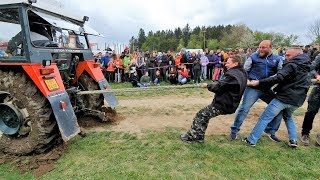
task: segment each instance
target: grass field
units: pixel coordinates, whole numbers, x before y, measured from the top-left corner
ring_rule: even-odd
[[[140,134],[112,131],[113,125],[105,125],[107,130],[102,132],[89,132],[85,138],[77,137],[73,139],[69,142],[68,149],[55,164],[55,168],[49,172],[40,177],[35,177],[31,171],[23,172],[19,171],[19,167],[14,166],[10,163],[0,164],[0,179],[149,179],[269,179],[320,179],[320,147],[313,145],[309,147],[305,147],[301,145],[296,149],[289,148],[285,141],[278,143],[271,142],[267,137],[263,137],[255,147],[246,146],[241,140],[231,141],[227,135],[213,135],[207,136],[204,144],[189,144],[180,141],[179,135],[186,131],[179,128],[168,128],[164,131],[155,131],[147,130]],[[160,90],[156,93],[147,91],[119,94],[116,96],[120,99],[126,99],[143,97],[162,96],[178,95],[195,97],[202,96],[208,96],[208,92],[204,89],[195,88],[186,90]],[[156,117],[149,106],[144,107],[128,108],[123,105],[120,109],[121,112],[135,113],[144,116],[146,111],[151,112],[152,117]],[[193,113],[202,106],[197,105],[193,107],[182,105],[174,105],[170,108],[176,108]],[[113,89],[122,88],[128,88],[132,84],[127,83],[123,84],[112,84]],[[295,116],[303,116],[305,110],[301,108],[295,112]],[[163,113],[158,116],[165,116],[169,109],[163,108]]]
[[[144,136],[139,137],[132,134],[111,132],[93,133],[84,138],[76,138],[71,141],[69,151],[59,159],[54,170],[39,178],[42,179],[319,179],[320,175],[319,160],[320,154],[319,147],[300,147],[297,149],[291,149],[284,142],[279,144],[270,142],[267,138],[263,138],[256,148],[244,145],[240,140],[236,141],[230,141],[227,137],[223,136],[207,137],[205,144],[190,144],[181,142],[178,138],[181,131],[177,129],[168,129],[164,132],[160,133],[146,132]],[[15,170],[8,164],[0,166],[0,179],[35,179],[30,173],[21,174]]]

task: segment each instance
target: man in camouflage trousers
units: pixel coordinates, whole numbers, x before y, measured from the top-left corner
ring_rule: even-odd
[[[247,75],[244,69],[240,65],[241,59],[238,55],[233,57],[230,57],[226,63],[227,72],[225,74],[224,79],[220,80],[215,84],[202,84],[202,88],[206,88],[210,91],[216,93],[212,103],[200,110],[193,119],[193,123],[190,130],[185,134],[181,135],[180,138],[182,141],[190,143],[193,142],[204,142],[204,136],[210,119],[219,115],[227,114],[231,114],[235,112],[238,106],[244,91],[246,87],[247,81]]]

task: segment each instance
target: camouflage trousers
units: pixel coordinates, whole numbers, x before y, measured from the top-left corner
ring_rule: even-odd
[[[222,114],[222,111],[214,107],[211,104],[198,111],[193,120],[193,122],[191,128],[187,133],[190,138],[192,139],[203,140],[204,138],[205,132],[208,126],[209,122],[210,119],[217,116]]]

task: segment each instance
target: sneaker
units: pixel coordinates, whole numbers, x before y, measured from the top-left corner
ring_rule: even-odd
[[[316,137],[316,141],[319,146],[320,144],[320,133],[317,133]]]
[[[289,140],[289,141],[288,145],[293,148],[295,148],[299,145],[298,144],[296,140]]]
[[[269,137],[269,139],[275,142],[281,142],[281,140],[279,138],[272,134],[268,133],[265,134]]]
[[[231,140],[236,140],[238,138],[237,133],[233,133],[231,132],[230,134]]]
[[[202,138],[195,139],[191,138],[188,134],[182,134],[184,135],[180,135],[180,139],[184,142],[191,143],[193,142],[204,143],[204,139]]]
[[[252,143],[246,138],[245,138],[241,140],[246,143],[246,144],[251,146],[254,147],[257,145]]]
[[[301,136],[301,141],[304,146],[309,146],[310,144],[310,139],[309,135],[306,134]]]

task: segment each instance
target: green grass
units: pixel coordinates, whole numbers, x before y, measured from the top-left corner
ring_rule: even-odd
[[[41,177],[40,179],[316,179],[320,177],[319,159],[320,155],[319,147],[312,146],[308,147],[299,147],[296,149],[289,148],[285,142],[279,143],[272,142],[266,138],[262,138],[256,147],[247,146],[241,141],[231,141],[225,136],[208,136],[204,144],[190,144],[181,142],[178,137],[181,131],[177,129],[169,129],[164,132],[147,132],[142,137],[132,134],[111,132],[93,133],[84,138],[76,138],[71,141],[70,146],[70,150],[59,159],[55,169]],[[33,179],[30,173],[20,174],[12,169],[8,164],[0,165],[0,179]]]
[[[1,165],[0,166],[0,179],[10,180],[25,179],[34,179],[34,178],[30,172],[29,172],[22,174],[18,171],[17,172],[16,168],[12,167],[8,164],[3,164]]]

